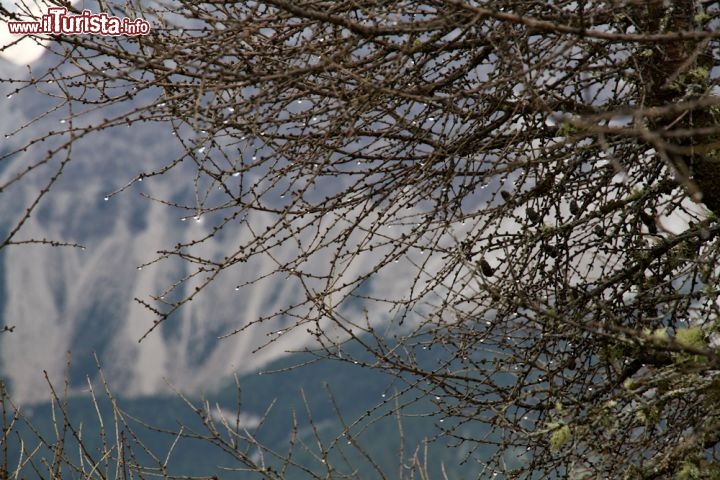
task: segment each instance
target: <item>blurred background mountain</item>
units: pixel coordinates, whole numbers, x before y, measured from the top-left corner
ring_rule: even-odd
[[[82,386],[97,373],[91,353],[96,352],[108,377],[127,395],[145,395],[166,391],[166,379],[182,389],[193,391],[218,386],[234,372],[250,372],[287,351],[302,349],[308,339],[302,334],[282,337],[256,354],[249,353],[268,341],[269,334],[283,327],[283,318],[224,340],[218,338],[299,298],[300,292],[288,283],[269,281],[236,292],[235,286],[272,267],[257,261],[246,264],[247,270],[234,278],[224,277],[142,342],[137,342],[153,324],[154,315],[134,300],[153,294],[158,295],[187,272],[180,262],[144,266],[158,251],[209,232],[202,219],[195,220],[191,212],[174,210],[145,196],[181,201],[193,198],[193,170],[179,168],[170,172],[160,181],[138,182],[117,196],[107,196],[143,172],[162,165],[181,152],[167,124],[148,124],[119,128],[78,141],[72,149],[72,161],[22,229],[17,239],[48,239],[81,244],[85,249],[20,246],[3,250],[0,265],[0,320],[14,331],[0,337],[0,367],[15,400],[26,404],[46,400],[44,369],[55,382],[64,378],[67,352],[72,352],[73,360],[69,372],[71,387]],[[35,117],[46,115],[42,120],[3,141],[2,153],[13,151],[26,141],[71,122],[66,112],[52,111],[53,98],[37,90],[13,91],[13,84],[1,83],[4,115],[0,116],[0,128],[5,136]],[[4,191],[0,208],[0,233],[6,234],[47,182],[56,163],[51,162]],[[52,147],[52,139],[0,162],[0,178],[7,181]],[[220,254],[236,248],[237,238],[228,229],[214,238],[209,247]],[[24,68],[2,61],[2,78],[24,75]],[[44,57],[33,65],[33,74],[53,69],[51,57]],[[100,121],[107,112],[84,115],[82,122]]]
[[[336,362],[320,363],[278,374],[257,376],[263,368],[283,368],[308,360],[288,352],[301,350],[311,342],[303,330],[277,336],[288,320],[281,317],[227,338],[219,338],[251,321],[301,299],[302,291],[274,276],[247,288],[236,290],[235,286],[274,268],[258,259],[247,263],[244,271],[218,281],[141,342],[137,342],[153,324],[154,315],[133,299],[160,293],[186,272],[182,263],[145,264],[160,250],[196,237],[207,229],[202,219],[147,198],[152,197],[180,201],[193,197],[193,170],[176,168],[159,179],[140,180],[118,195],[109,195],[143,173],[165,164],[181,152],[168,124],[146,124],[112,129],[77,142],[71,150],[72,161],[24,226],[16,239],[37,238],[82,244],[83,248],[26,245],[0,249],[0,324],[13,330],[0,335],[0,375],[9,387],[9,393],[40,431],[52,432],[52,419],[46,375],[58,387],[67,379],[71,399],[68,407],[72,418],[86,426],[86,438],[91,439],[98,417],[87,386],[101,387],[96,356],[114,394],[123,400],[126,410],[150,423],[170,429],[195,421],[196,413],[171,392],[176,388],[196,399],[206,396],[231,416],[237,404],[235,374],[240,374],[243,399],[243,418],[253,424],[274,400],[275,405],[262,434],[262,440],[280,450],[286,447],[293,412],[305,409],[300,390],[307,391],[310,409],[319,413],[313,418],[327,441],[340,437],[345,427],[331,407],[332,391],[346,420],[357,418],[372,410],[371,418],[385,417],[364,429],[363,440],[384,469],[398,467],[398,425],[390,404],[378,409],[399,386],[389,376]],[[54,101],[47,91],[52,85],[17,92],[11,82],[0,82],[2,103],[0,156],[14,151],[32,139],[75,120],[66,113],[53,110]],[[0,234],[6,235],[47,182],[58,159],[33,172],[4,191],[0,205]],[[230,460],[208,444],[202,446],[181,444],[174,473],[203,474]],[[412,416],[405,422],[406,446],[420,445],[440,419],[425,415],[430,409],[430,398],[412,406]],[[0,184],[14,177],[58,142],[50,139],[0,161]],[[32,65],[32,71],[0,59],[0,77],[8,79],[53,72],[53,58],[46,55]],[[442,462],[468,472],[477,471],[477,465],[460,466],[462,450],[443,451],[441,443],[432,449],[437,473]],[[208,246],[219,254],[237,247],[237,237],[244,232],[228,228]],[[143,441],[166,450],[173,438],[147,430]],[[364,289],[403,289],[392,277]],[[84,115],[82,122],[100,121],[107,111]],[[41,119],[16,134],[16,130],[36,117]],[[303,462],[311,464],[318,459],[306,452]],[[270,337],[276,338],[272,344],[256,352]],[[371,306],[355,305],[376,315]]]

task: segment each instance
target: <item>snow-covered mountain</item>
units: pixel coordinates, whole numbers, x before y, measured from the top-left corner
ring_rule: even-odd
[[[177,198],[192,191],[193,176],[179,169],[160,180],[143,182],[106,201],[105,196],[145,170],[168,160],[180,150],[166,125],[146,125],[116,129],[75,144],[68,168],[22,229],[17,239],[40,238],[81,243],[86,249],[42,246],[14,246],[0,251],[0,314],[3,323],[15,329],[0,335],[0,366],[3,377],[10,381],[13,398],[24,403],[48,399],[44,369],[53,381],[60,382],[67,371],[67,352],[73,352],[69,374],[73,386],[79,389],[98,374],[91,352],[96,352],[113,388],[125,394],[147,394],[168,388],[165,379],[181,389],[211,388],[235,371],[249,371],[289,350],[300,348],[308,339],[301,334],[279,338],[273,346],[253,355],[249,353],[267,341],[267,333],[279,327],[271,323],[221,341],[217,338],[299,296],[299,291],[289,283],[269,281],[250,289],[235,291],[239,278],[222,279],[139,344],[138,339],[152,326],[153,314],[133,300],[161,292],[182,274],[183,265],[171,262],[138,269],[141,264],[153,259],[157,251],[198,236],[206,226],[201,222],[183,221],[179,212],[141,197],[143,190],[161,198]],[[52,99],[37,91],[26,90],[10,96],[14,86],[0,83],[2,104],[0,131],[3,136],[51,107]],[[0,193],[0,232],[4,235],[47,182],[54,165],[47,165]],[[0,185],[46,153],[50,142],[45,142],[0,163]],[[5,139],[0,151],[7,152],[65,120],[67,112],[57,111],[25,131]],[[220,252],[237,247],[236,238],[224,234],[205,247]],[[2,61],[2,77],[18,77],[25,69]],[[260,260],[246,264],[249,273],[267,270]],[[44,58],[33,70],[42,71]]]
[[[133,299],[159,295],[189,272],[186,264],[170,261],[139,267],[156,258],[158,253],[211,232],[211,219],[195,220],[186,212],[146,199],[142,192],[164,200],[193,202],[195,169],[183,164],[159,177],[137,182],[119,194],[105,198],[143,173],[165,165],[180,154],[179,144],[167,124],[144,123],[91,135],[75,143],[66,170],[21,229],[16,239],[34,238],[77,243],[86,247],[13,246],[0,251],[0,322],[14,330],[0,334],[0,376],[10,380],[13,399],[29,403],[48,399],[43,369],[59,385],[68,371],[67,351],[72,352],[68,376],[75,390],[81,390],[97,377],[94,351],[113,389],[127,395],[151,394],[168,388],[166,381],[181,389],[194,391],[216,387],[236,371],[251,371],[289,351],[301,349],[314,338],[302,327],[288,333],[288,319],[280,317],[226,338],[219,338],[286,306],[301,303],[304,293],[296,278],[277,274],[263,278],[281,262],[295,258],[296,250],[275,248],[270,256],[257,256],[220,276],[196,298],[138,343],[157,317]],[[75,117],[65,109],[56,110],[48,84],[15,92],[16,84],[1,82],[0,157],[47,132],[66,128],[71,121],[94,125],[111,114],[105,109]],[[424,288],[407,281],[416,277],[419,264],[429,279],[445,265],[441,254],[435,258],[419,247],[409,263],[398,259],[362,285],[363,294],[373,298],[407,299],[409,288]],[[0,192],[0,234],[4,236],[47,183],[62,157],[27,174],[21,181]],[[337,274],[352,279],[374,270],[375,260],[410,226],[405,222],[379,234],[382,245],[343,265]],[[231,225],[202,246],[204,258],[217,258],[235,251],[249,233],[245,225]],[[0,164],[0,186],[38,160],[55,144],[51,141],[37,143]],[[58,56],[46,55],[33,64],[33,73],[0,58],[0,78],[37,77],[58,67]],[[388,304],[342,305],[351,320],[381,322],[388,314]],[[302,267],[316,274],[333,268],[320,251]],[[318,221],[333,228],[338,219],[329,215]],[[235,286],[263,277],[262,281],[236,291]],[[457,243],[451,231],[444,246]],[[18,127],[36,118],[41,119],[18,131]],[[274,339],[268,347],[251,354],[270,339]],[[314,193],[321,197],[326,194],[321,185]],[[144,93],[137,93],[134,101],[142,103]],[[263,224],[262,213],[251,220]],[[70,62],[62,62],[61,68],[73,68]],[[113,113],[130,107],[123,103]],[[377,225],[363,224],[367,232]],[[348,284],[343,277],[336,285]],[[195,288],[192,280],[184,288]],[[337,191],[338,183],[327,187]]]
[[[120,127],[76,141],[71,151],[72,159],[48,195],[44,197],[14,240],[31,238],[80,243],[84,248],[15,245],[0,251],[0,321],[14,330],[0,334],[0,375],[10,382],[12,397],[19,402],[46,401],[48,392],[43,370],[58,385],[68,373],[74,391],[81,391],[98,376],[93,355],[95,351],[113,390],[126,395],[153,394],[172,386],[191,392],[214,388],[235,372],[251,371],[289,351],[302,349],[312,338],[303,328],[288,332],[285,318],[278,318],[226,338],[219,337],[301,300],[303,293],[297,280],[277,273],[239,291],[234,287],[272,272],[277,264],[269,257],[256,257],[223,274],[198,296],[139,343],[139,339],[153,324],[155,316],[133,299],[158,295],[188,272],[186,264],[170,261],[139,267],[156,258],[157,252],[209,233],[211,226],[167,205],[147,199],[142,192],[161,199],[179,200],[193,198],[195,172],[192,167],[177,167],[162,176],[139,181],[117,195],[107,196],[142,173],[166,164],[179,155],[179,145],[168,124],[147,124]],[[70,122],[69,111],[53,110],[54,100],[45,93],[28,88],[16,93],[14,85],[0,82],[2,113],[0,117],[0,156]],[[0,193],[0,233],[4,236],[47,183],[61,158],[36,169]],[[412,278],[411,265],[401,262],[387,268],[387,274],[363,285],[366,294],[399,298],[408,285],[397,278]],[[38,160],[54,145],[50,140],[35,144],[0,163],[0,186]],[[202,247],[205,258],[220,258],[235,250],[250,232],[240,223],[229,226]],[[0,60],[0,78],[17,78],[28,74],[26,69]],[[290,260],[297,252],[279,248],[273,251],[276,261]],[[52,67],[52,55],[33,65],[34,75]],[[343,271],[352,278],[369,264],[360,260]],[[318,254],[309,268],[327,270],[327,260]],[[82,122],[100,121],[108,111],[82,115]],[[374,322],[387,312],[363,305]],[[39,116],[41,120],[14,134],[18,127]],[[269,347],[250,353],[267,343],[270,335],[274,340]],[[50,90],[53,85],[44,85],[38,89]],[[262,213],[253,218],[262,224]],[[192,280],[184,288],[195,288]],[[72,353],[68,371],[68,352]]]

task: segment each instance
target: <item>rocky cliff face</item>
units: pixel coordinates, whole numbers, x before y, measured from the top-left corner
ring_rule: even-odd
[[[160,198],[178,198],[192,193],[193,173],[179,169],[160,180],[140,182],[121,194],[105,200],[105,196],[150,167],[160,165],[179,152],[167,125],[144,125],[137,128],[120,128],[79,142],[71,151],[72,160],[57,184],[41,202],[15,239],[42,238],[82,244],[85,248],[30,246],[13,246],[0,251],[0,313],[3,324],[15,329],[0,335],[0,366],[3,376],[11,382],[13,398],[26,403],[48,398],[43,369],[57,382],[68,372],[66,352],[73,352],[69,372],[72,385],[79,390],[97,375],[92,353],[96,353],[114,388],[128,394],[147,394],[168,388],[166,381],[184,389],[210,388],[237,370],[250,370],[290,349],[301,348],[308,338],[298,335],[283,337],[272,347],[252,356],[250,352],[267,341],[267,333],[279,327],[273,323],[221,341],[217,338],[297,297],[300,292],[291,283],[279,283],[273,278],[250,289],[234,291],[244,273],[219,279],[208,291],[139,344],[138,339],[152,326],[153,314],[133,300],[160,293],[183,274],[183,264],[171,262],[138,270],[139,266],[155,257],[157,251],[201,235],[207,227],[201,222],[182,220],[182,213],[140,196],[146,192]],[[8,231],[46,183],[57,163],[52,162],[0,193],[0,234]],[[39,92],[27,90],[13,95],[11,85],[3,85],[0,133],[4,135],[52,107],[52,100]],[[52,142],[45,142],[0,162],[0,185],[44,155]],[[5,139],[0,148],[3,154],[65,121],[67,113],[58,111],[25,131]],[[240,226],[209,243],[206,248],[220,253],[236,246]],[[2,77],[17,76],[25,69],[1,61]],[[271,268],[260,261],[247,263],[247,272],[261,272]]]
[[[304,327],[289,332],[291,319],[280,317],[226,338],[221,337],[304,299],[304,291],[296,277],[271,272],[297,255],[290,241],[273,247],[272,257],[258,256],[220,275],[203,293],[175,314],[138,344],[138,340],[153,326],[154,315],[135,300],[159,294],[190,272],[186,263],[167,261],[138,268],[158,257],[158,252],[212,233],[212,218],[193,220],[192,213],[149,200],[147,196],[175,202],[193,203],[196,173],[194,165],[181,164],[163,175],[139,181],[117,195],[106,197],[141,174],[168,164],[181,153],[168,124],[145,124],[118,127],[77,141],[69,153],[71,158],[58,182],[42,200],[15,239],[33,238],[78,243],[85,247],[14,246],[0,250],[0,323],[14,328],[0,335],[0,374],[10,381],[13,398],[24,403],[48,399],[43,369],[57,385],[68,375],[73,388],[79,392],[98,377],[93,352],[97,356],[114,391],[129,395],[151,394],[168,388],[168,382],[183,390],[211,389],[234,372],[252,370],[290,350],[303,349],[313,338]],[[0,147],[0,186],[43,157],[58,141],[57,136],[6,156],[47,132],[62,130],[71,125],[100,123],[105,116],[119,113],[105,110],[74,117],[65,109],[54,110],[56,99],[37,90],[53,90],[52,84],[13,93],[13,85],[0,82],[2,105],[0,135],[11,134]],[[360,286],[363,294],[380,302],[344,302],[336,309],[358,323],[384,321],[392,304],[380,300],[406,298],[411,288],[425,288],[411,282],[420,267],[432,279],[444,266],[443,255],[431,256],[416,247],[404,260],[390,263]],[[47,183],[64,157],[60,154],[0,192],[0,235],[8,232]],[[385,230],[372,241],[378,246],[343,264],[340,274],[333,270],[334,285],[346,285],[373,268],[409,224]],[[221,259],[248,241],[251,233],[246,223],[236,220],[200,247],[204,258]],[[327,260],[334,247],[315,253],[304,265],[320,279],[335,267]],[[0,62],[0,78],[19,78],[27,69]],[[451,231],[439,242],[449,249],[468,227],[458,226],[456,233]],[[355,233],[376,230],[378,217],[365,216]],[[254,212],[247,223],[258,229],[269,223],[264,212]],[[319,197],[339,188],[332,177],[315,192]],[[33,66],[34,75],[53,68],[51,56]],[[393,215],[421,214],[420,207],[409,206]],[[303,244],[315,241],[315,233],[305,230]],[[332,217],[318,221],[334,229],[338,224]],[[332,298],[334,308],[339,305],[347,289]],[[35,118],[41,119],[16,133],[18,127]],[[257,282],[238,291],[235,286],[252,281]],[[344,238],[350,246],[360,238]],[[182,288],[195,289],[193,279]],[[134,101],[143,102],[143,94],[136,94]],[[271,345],[251,354],[271,339]],[[487,201],[479,192],[475,201]],[[68,368],[67,351],[73,354]]]
[[[70,153],[71,159],[57,183],[41,200],[14,240],[33,238],[82,244],[83,248],[23,245],[0,249],[0,322],[14,330],[0,334],[0,375],[10,382],[13,399],[24,403],[47,400],[48,391],[43,371],[58,385],[68,375],[72,389],[79,393],[98,377],[95,353],[114,391],[127,395],[150,394],[168,389],[168,385],[194,392],[215,387],[235,372],[253,370],[289,351],[301,349],[312,340],[305,328],[289,331],[289,319],[280,317],[226,338],[219,338],[304,298],[304,292],[295,277],[271,273],[278,264],[298,254],[283,244],[273,250],[274,260],[267,256],[255,257],[222,274],[198,296],[139,343],[139,339],[152,327],[155,316],[134,299],[161,295],[165,289],[189,273],[187,264],[171,260],[145,265],[157,257],[157,252],[211,233],[211,220],[193,219],[192,214],[146,197],[193,203],[195,171],[192,165],[181,165],[158,177],[138,181],[118,195],[108,195],[142,174],[166,164],[181,153],[168,124],[145,124],[128,127],[123,126],[76,141]],[[71,122],[99,123],[108,111],[93,112],[72,120],[67,111],[53,109],[53,98],[37,90],[14,91],[13,85],[0,82],[2,105],[0,135],[9,135],[0,146],[0,186],[6,183],[43,157],[59,140],[52,138],[7,156],[30,140],[66,126]],[[45,186],[64,156],[58,156],[0,192],[0,234],[6,235]],[[400,262],[383,269],[383,274],[362,286],[365,295],[400,299],[409,284],[396,281],[413,277],[411,262]],[[235,250],[250,234],[247,225],[237,221],[201,246],[204,258],[220,258]],[[353,319],[383,320],[388,304],[370,305],[344,304]],[[364,257],[343,269],[343,275],[354,278],[375,263]],[[0,60],[0,78],[17,78],[28,71]],[[308,261],[311,271],[328,271],[327,257],[320,254]],[[33,75],[52,68],[52,58],[43,58],[33,66]],[[256,212],[248,223],[259,229],[268,220]],[[39,116],[41,120],[14,134],[18,127]],[[237,285],[262,278],[248,288],[236,289]],[[183,288],[194,289],[196,284],[189,280]],[[252,353],[273,338],[270,346]],[[187,290],[173,293],[178,299]],[[51,90],[52,84],[37,89]]]

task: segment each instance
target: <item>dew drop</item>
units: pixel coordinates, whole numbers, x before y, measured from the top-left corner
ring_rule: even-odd
[[[60,122],[61,124],[65,124],[66,123],[66,119],[61,119]]]
[[[107,196],[105,196],[104,199],[104,201],[109,201],[109,197]]]
[[[240,176],[240,172],[235,172],[231,175],[234,177],[236,177]]]
[[[198,154],[199,153],[203,153],[205,151],[205,147],[201,147],[197,149]]]

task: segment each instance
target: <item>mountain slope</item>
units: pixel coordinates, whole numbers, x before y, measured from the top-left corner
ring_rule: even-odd
[[[168,390],[166,380],[186,390],[195,391],[215,387],[233,373],[252,371],[289,351],[299,350],[314,338],[302,328],[287,334],[290,318],[279,317],[224,339],[219,338],[306,298],[299,279],[276,271],[278,263],[287,263],[299,254],[291,245],[279,245],[270,255],[256,256],[221,275],[197,297],[139,343],[139,339],[154,325],[155,316],[134,299],[149,301],[189,273],[187,264],[170,260],[149,264],[163,251],[212,233],[212,218],[195,218],[192,210],[174,208],[148,197],[192,204],[195,198],[196,164],[181,163],[160,177],[139,179],[145,173],[161,167],[181,155],[179,143],[167,123],[148,123],[118,127],[75,141],[62,175],[25,223],[14,240],[34,238],[81,244],[84,248],[15,245],[6,250],[1,271],[5,286],[0,312],[2,324],[14,327],[14,331],[0,336],[0,375],[11,382],[13,399],[25,404],[44,400],[45,370],[55,383],[65,377],[67,351],[73,354],[69,377],[71,388],[84,390],[87,377],[97,381],[93,352],[98,356],[113,384],[126,395],[146,395]],[[63,109],[53,110],[58,100],[32,89],[14,92],[9,85],[0,84],[8,115],[0,117],[0,134],[8,134],[32,119],[39,119],[27,128],[9,136],[1,148],[6,152],[21,150],[0,162],[0,186],[21,174],[25,176],[1,192],[0,225],[14,226],[65,158],[61,155],[25,174],[26,169],[59,143],[63,136],[47,134],[75,123],[94,124],[118,111],[90,111],[78,119]],[[204,257],[221,259],[252,235],[251,228],[261,228],[270,221],[270,214],[255,211],[243,222],[237,219],[197,249]],[[362,286],[367,296],[401,298],[409,286],[397,278],[412,278],[410,262],[398,262]],[[361,314],[379,323],[387,314],[387,304],[345,305],[355,317]],[[202,279],[196,277],[166,297],[169,302],[198,287]],[[350,279],[373,263],[358,258],[342,272]],[[320,253],[307,262],[309,271],[327,271],[327,259]],[[4,76],[22,76],[22,69],[3,64]],[[42,59],[33,70],[52,69],[51,59]],[[134,97],[135,104],[153,100],[148,91]],[[47,140],[23,149],[28,140],[45,136]],[[128,102],[112,108],[132,108],[134,103]],[[251,354],[271,339],[271,345]],[[237,291],[237,284],[254,283]],[[52,93],[53,83],[42,87]],[[115,196],[111,193],[128,186]]]
[[[397,381],[383,373],[345,363],[317,362],[296,369],[291,366],[305,363],[312,358],[305,354],[294,354],[272,363],[267,368],[283,372],[263,375],[251,374],[239,377],[239,390],[233,383],[201,399],[190,397],[197,411],[177,396],[161,395],[131,399],[116,398],[118,409],[115,413],[109,400],[103,393],[96,393],[97,408],[87,396],[71,398],[66,405],[71,423],[77,430],[81,425],[87,451],[97,458],[119,438],[126,438],[126,456],[148,468],[159,468],[157,460],[147,454],[145,449],[162,462],[168,459],[166,473],[170,475],[233,478],[250,478],[247,472],[233,471],[244,466],[232,453],[218,446],[217,440],[195,440],[174,435],[181,427],[185,433],[212,437],[200,419],[208,412],[223,439],[250,435],[268,449],[261,455],[256,447],[249,448],[250,455],[257,463],[278,469],[283,465],[270,451],[285,457],[290,451],[290,434],[296,421],[297,434],[291,456],[296,465],[285,471],[286,478],[309,478],[302,468],[322,473],[331,464],[337,475],[346,474],[353,478],[379,478],[378,469],[390,478],[395,478],[403,458],[405,475],[409,475],[413,458],[426,463],[430,478],[440,478],[443,467],[451,478],[477,478],[483,470],[475,458],[466,459],[467,450],[446,447],[451,440],[441,436],[425,450],[424,440],[437,434],[441,419],[427,414],[432,411],[431,401],[426,397],[401,409],[400,418],[394,412],[396,403],[393,394],[403,388]],[[25,415],[46,439],[56,439],[50,404],[43,403],[24,410]],[[77,463],[77,443],[69,432],[65,437],[65,451]],[[17,429],[27,446],[37,446],[38,439],[21,424]],[[226,421],[234,432],[239,394],[240,401],[239,431],[235,434],[228,432],[221,422]],[[11,466],[16,464],[18,437],[14,435],[10,454]],[[33,461],[54,458],[50,450],[40,449]],[[98,411],[105,427],[107,446],[103,448]],[[417,393],[411,391],[397,399],[400,406]],[[463,432],[480,438],[483,432]],[[474,456],[481,457],[488,452],[478,451]],[[244,444],[240,442],[239,451],[244,451]],[[61,408],[56,404],[56,418]]]
[[[142,193],[165,199],[193,196],[193,171],[186,168],[171,173],[161,182],[140,182],[123,193],[105,200],[106,196],[144,171],[159,165],[179,153],[177,143],[166,125],[153,124],[132,128],[119,128],[77,142],[62,176],[22,228],[16,239],[45,239],[82,244],[85,249],[65,247],[15,246],[6,249],[1,270],[5,287],[0,306],[0,320],[15,331],[0,336],[0,372],[12,383],[14,399],[24,403],[43,400],[45,369],[54,381],[64,377],[67,352],[72,352],[71,385],[79,387],[85,384],[85,376],[96,377],[92,353],[96,351],[116,385],[128,394],[148,394],[166,389],[165,378],[187,389],[215,386],[234,371],[250,371],[290,349],[300,347],[307,339],[303,335],[281,339],[275,347],[250,356],[250,352],[266,341],[268,331],[279,328],[271,323],[219,342],[218,337],[278,308],[279,304],[297,299],[299,292],[293,285],[259,284],[257,288],[234,291],[241,278],[227,276],[141,343],[137,341],[153,324],[154,316],[133,299],[158,294],[183,275],[183,264],[169,262],[138,268],[155,257],[156,252],[210,231],[201,222],[192,221],[192,215],[143,198]],[[59,158],[38,168],[2,192],[0,225],[12,226],[45,185],[59,163]],[[25,90],[6,99],[7,114],[0,119],[0,133],[8,134],[27,121],[52,109],[53,99],[36,91]],[[7,182],[59,142],[50,138],[42,144],[0,161],[0,184]],[[64,123],[68,112],[56,111],[24,131],[8,138],[2,147],[6,153]],[[221,252],[236,247],[235,236],[217,237],[208,248]],[[260,262],[248,263],[248,272],[261,272],[271,267]],[[18,75],[20,69],[3,63],[3,76]],[[2,96],[11,95],[11,86],[1,85]]]

